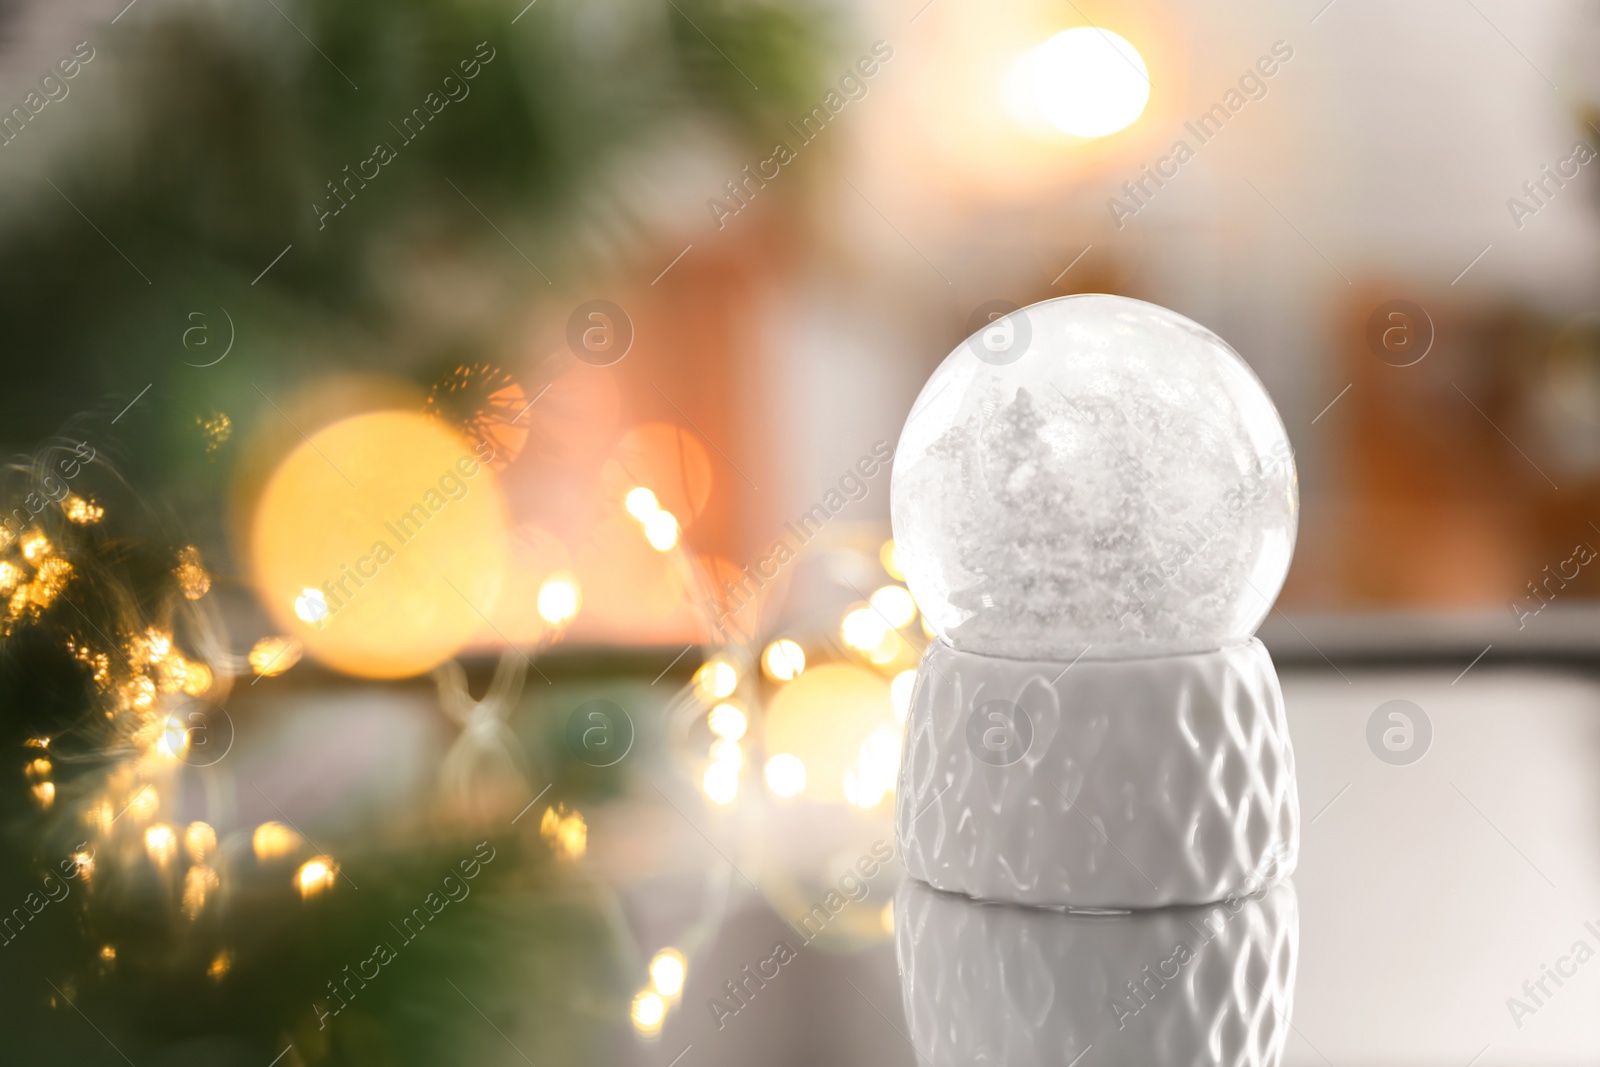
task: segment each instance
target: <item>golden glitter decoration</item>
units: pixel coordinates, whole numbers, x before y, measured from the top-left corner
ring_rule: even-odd
[[[211,687],[214,680],[212,671],[206,664],[195,662],[190,662],[185,665],[184,676],[181,686],[183,692],[191,696],[198,696],[208,691]]]
[[[213,410],[209,415],[197,416],[195,421],[205,441],[205,451],[208,456],[215,456],[231,438],[233,427],[230,417],[219,410]]]
[[[248,659],[253,671],[258,675],[268,677],[282,674],[300,660],[302,652],[300,643],[294,639],[278,636],[272,636],[258,640],[249,653]]]
[[[186,917],[192,920],[197,920],[209,897],[216,891],[220,884],[220,879],[216,870],[208,866],[198,864],[189,868],[185,875],[181,904],[182,910]]]
[[[21,568],[9,561],[0,561],[0,592],[9,593],[15,589],[22,581],[25,576]]]
[[[69,637],[66,646],[76,659],[90,667],[92,679],[102,691],[109,687],[111,679],[111,663],[108,653],[97,652]]]
[[[178,553],[179,562],[173,573],[185,598],[192,601],[202,598],[210,590],[211,580],[202,563],[198,549],[193,546],[187,546]]]
[[[581,858],[586,853],[587,833],[586,821],[580,812],[568,810],[563,803],[546,810],[540,822],[540,834],[560,860],[569,861]]]
[[[27,561],[35,564],[53,551],[53,546],[44,533],[36,529],[30,529],[23,536],[21,542],[21,551]]]
[[[70,494],[61,501],[62,509],[70,522],[81,525],[87,525],[99,522],[104,516],[104,509],[91,501],[75,494]]]

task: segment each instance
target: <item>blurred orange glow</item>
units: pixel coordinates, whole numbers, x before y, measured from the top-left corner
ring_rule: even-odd
[[[279,626],[302,642],[309,653],[336,669],[365,677],[403,677],[427,671],[458,651],[495,611],[507,571],[507,509],[497,477],[467,441],[435,420],[404,411],[384,411],[354,416],[319,431],[284,459],[261,496],[252,529],[252,560],[256,589]],[[327,614],[307,621],[295,612],[308,587],[322,590]]]
[[[629,430],[618,443],[601,471],[601,490],[612,499],[624,501],[635,488],[646,488],[654,494],[656,508],[671,513],[685,527],[690,526],[709,500],[714,481],[710,456],[704,445],[690,431],[668,423],[648,423]]]

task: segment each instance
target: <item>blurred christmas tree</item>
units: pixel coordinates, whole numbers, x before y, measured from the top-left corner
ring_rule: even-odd
[[[267,398],[332,367],[428,379],[440,359],[476,359],[532,307],[564,321],[555,296],[570,279],[625,269],[651,233],[651,193],[698,144],[763,155],[771,132],[815,94],[823,42],[817,16],[778,3],[735,0],[267,0],[140,0],[111,22],[86,28],[67,93],[33,115],[3,149],[10,194],[0,204],[0,315],[7,328],[7,442],[31,453],[0,485],[0,508],[29,512],[0,542],[5,630],[0,645],[0,1012],[3,1062],[393,1064],[596,1062],[596,1022],[624,1020],[628,993],[595,891],[577,884],[534,827],[483,834],[423,811],[399,813],[332,859],[291,828],[241,835],[170,815],[153,786],[183,758],[183,700],[222,696],[231,670],[208,608],[206,568],[187,540],[220,545],[221,452],[273,410]],[[69,495],[31,506],[49,468],[78,456],[85,467]],[[86,411],[83,435],[36,450],[73,411]],[[110,455],[152,506],[132,502],[102,463]],[[475,379],[435,393],[441,411],[482,384]],[[188,536],[177,537],[147,514],[183,514]]]

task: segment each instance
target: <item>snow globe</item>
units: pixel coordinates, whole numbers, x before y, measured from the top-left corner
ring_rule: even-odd
[[[1299,816],[1293,757],[1276,671],[1256,632],[1282,587],[1293,551],[1299,511],[1296,472],[1284,426],[1260,379],[1224,341],[1197,323],[1156,305],[1112,295],[1056,298],[995,318],[952,352],[932,374],[911,410],[896,453],[891,494],[896,554],[935,639],[922,659],[907,722],[895,827],[907,873],[937,888],[983,899],[1087,909],[1131,909],[1214,902],[1289,874],[1297,861]]]

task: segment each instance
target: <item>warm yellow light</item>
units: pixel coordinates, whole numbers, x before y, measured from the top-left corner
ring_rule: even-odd
[[[69,521],[77,524],[84,525],[96,523],[104,516],[104,509],[75,494],[70,494],[60,503]]]
[[[117,952],[115,947],[109,943],[102,946],[99,952],[99,957],[104,961],[108,963],[114,962],[117,956]]]
[[[35,784],[32,788],[33,795],[42,808],[49,808],[53,803],[56,793],[55,783],[47,781]]]
[[[905,648],[905,644],[896,631],[892,630],[885,630],[883,640],[874,648],[867,652],[868,657],[873,663],[881,665],[890,663],[898,657]]]
[[[694,683],[699,694],[704,698],[710,700],[721,700],[731,695],[738,686],[738,673],[732,665],[723,660],[711,660],[700,667],[694,677]]]
[[[48,776],[52,769],[50,760],[43,758],[37,758],[29,762],[26,768],[26,773],[29,778],[36,780],[40,780]]]
[[[679,536],[679,525],[676,519],[670,512],[659,510],[647,516],[644,522],[644,530],[646,538],[653,548],[661,552],[669,551],[677,545]]]
[[[587,837],[587,824],[581,812],[569,811],[565,804],[559,804],[545,810],[540,823],[541,835],[559,860],[574,861],[583,857],[586,851]]]
[[[896,674],[891,683],[890,690],[891,700],[896,720],[903,723],[906,719],[910,711],[912,693],[915,685],[917,673],[916,669],[908,669]]]
[[[320,854],[301,865],[294,878],[294,882],[302,897],[310,897],[332,888],[338,875],[338,864],[330,857]]]
[[[763,671],[774,681],[789,681],[804,671],[806,659],[803,648],[796,642],[790,639],[780,639],[769,644],[763,653],[762,662]]]
[[[164,722],[161,733],[154,746],[157,754],[168,759],[180,759],[187,753],[190,745],[189,731],[179,719],[170,715]]]
[[[308,653],[340,671],[365,677],[405,677],[425,672],[454,655],[481,630],[496,606],[507,568],[507,508],[497,475],[476,457],[472,443],[439,420],[411,411],[390,410],[358,414],[314,432],[283,460],[261,493],[251,530],[250,557],[256,592],[282,632],[302,642]],[[318,625],[304,620],[295,607],[308,586],[324,591],[329,613]]]
[[[146,850],[153,862],[160,866],[164,866],[172,860],[177,850],[177,837],[172,827],[165,824],[157,824],[147,828],[144,837]]]
[[[71,859],[78,877],[87,881],[92,877],[95,866],[94,856],[89,852],[83,851],[77,851],[72,854]]]
[[[328,614],[328,606],[325,594],[319,589],[307,586],[302,588],[294,603],[294,610],[297,617],[306,622],[314,624],[323,620]]]
[[[224,950],[216,955],[207,969],[207,976],[214,981],[219,981],[231,970],[232,957],[230,952]]]
[[[767,761],[764,771],[764,777],[769,790],[776,796],[790,798],[797,796],[805,790],[807,779],[807,771],[804,763],[797,757],[788,753],[778,753]]]
[[[185,832],[185,849],[191,861],[197,864],[204,864],[215,852],[217,840],[214,828],[201,820],[189,824]]]
[[[21,542],[21,549],[24,556],[30,563],[36,563],[54,550],[47,537],[41,532],[37,530],[31,530],[24,535]]]
[[[193,920],[198,918],[208,900],[220,885],[220,878],[216,870],[204,864],[196,864],[186,871],[181,902],[181,908],[186,917]]]
[[[702,779],[702,788],[706,796],[715,804],[726,805],[732,802],[737,796],[739,781],[739,767],[735,764],[724,762],[713,762],[707,767]]]
[[[767,753],[787,753],[804,765],[806,796],[820,803],[844,804],[843,782],[847,771],[860,776],[860,756],[864,744],[877,731],[885,727],[897,737],[902,731],[894,722],[888,679],[863,666],[843,662],[817,665],[775,692],[765,708],[762,734]]]
[[[682,953],[672,948],[667,948],[656,954],[649,967],[652,985],[657,993],[664,997],[675,997],[682,991],[686,978],[686,960]]]
[[[879,555],[880,561],[886,572],[897,581],[904,581],[904,574],[899,564],[894,540],[890,539],[884,542],[880,548]]]
[[[848,612],[842,620],[840,630],[841,638],[846,645],[864,652],[872,650],[883,644],[890,630],[883,617],[869,607],[859,607]]]
[[[300,835],[290,827],[278,822],[266,822],[259,825],[252,834],[252,848],[257,860],[266,861],[283,857],[298,849],[302,842]]]
[[[653,1036],[660,1031],[665,1015],[665,1003],[662,997],[652,990],[644,990],[637,994],[632,1002],[631,1018],[634,1028],[642,1036]]]
[[[128,816],[138,823],[146,822],[154,816],[159,807],[160,799],[154,786],[146,785],[131,797],[126,809]]]
[[[173,572],[186,599],[197,600],[203,597],[210,589],[210,578],[203,566],[198,550],[191,545],[181,550],[178,557],[179,563]]]
[[[564,574],[550,577],[541,584],[537,597],[537,609],[541,618],[550,626],[563,626],[575,618],[581,607],[581,591],[576,578]]]
[[[649,517],[660,510],[658,499],[653,491],[644,487],[636,487],[629,491],[624,498],[624,503],[627,510],[633,517],[642,523],[647,521]]]
[[[729,764],[736,769],[743,765],[743,751],[739,744],[735,741],[720,738],[711,744],[709,754],[711,762]]]
[[[917,609],[914,601],[908,590],[902,586],[889,585],[876,590],[870,597],[871,606],[892,626],[897,628],[905,626],[916,617]]]
[[[880,923],[884,932],[887,934],[892,935],[894,931],[894,912],[893,901],[891,900],[883,906],[880,912]]]
[[[291,638],[271,636],[258,640],[250,651],[248,658],[250,665],[256,674],[269,677],[281,674],[298,662],[301,656],[301,647],[299,642]]]
[[[707,717],[710,730],[719,737],[736,742],[744,736],[748,728],[748,721],[744,712],[737,705],[722,703],[713,708]]]
[[[188,695],[197,696],[206,692],[211,688],[213,681],[213,674],[209,667],[202,663],[190,662],[185,664],[181,688]]]
[[[1128,127],[1142,114],[1152,90],[1148,70],[1137,49],[1121,36],[1101,28],[1085,26],[1063,31],[1016,59],[1008,74],[1006,88],[1007,104],[1014,118],[1026,126],[1044,125],[1077,137],[1092,138],[1105,136]]]

